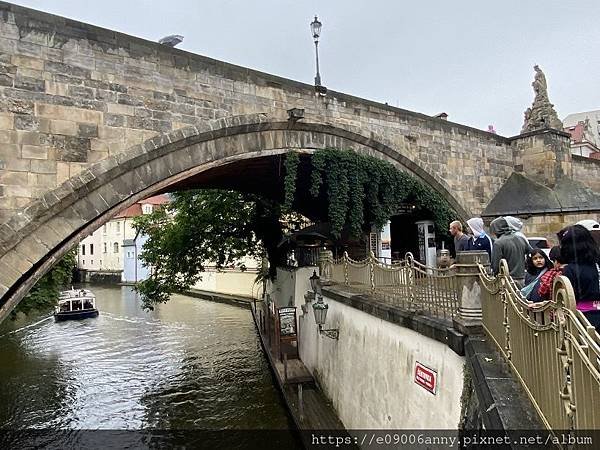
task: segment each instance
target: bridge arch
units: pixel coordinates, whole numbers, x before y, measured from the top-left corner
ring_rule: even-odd
[[[309,152],[322,148],[351,148],[390,162],[400,169],[411,173],[441,194],[464,219],[471,215],[451,193],[447,183],[412,160],[407,150],[395,148],[373,133],[366,136],[356,127],[298,121],[294,122],[270,118],[265,113],[241,116],[234,116],[180,129],[154,138],[92,165],[31,204],[0,227],[0,321],[14,308],[38,279],[45,273],[71,248],[80,240],[105,223],[119,211],[142,199],[210,169],[248,159],[281,154],[293,149]]]

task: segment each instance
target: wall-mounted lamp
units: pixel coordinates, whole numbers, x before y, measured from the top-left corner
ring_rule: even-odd
[[[339,340],[339,329],[324,329],[323,327],[326,321],[329,305],[323,302],[323,297],[321,294],[321,290],[320,277],[313,270],[313,274],[310,278],[311,287],[314,293],[314,297],[315,301],[312,305],[316,324],[318,325],[319,333],[332,339]],[[307,295],[305,298],[308,303],[310,296]]]
[[[337,340],[339,339],[339,329],[324,329],[323,327],[326,321],[327,314],[329,305],[323,302],[323,297],[319,294],[317,301],[313,305],[313,309],[315,321],[318,325],[319,333],[329,338]]]

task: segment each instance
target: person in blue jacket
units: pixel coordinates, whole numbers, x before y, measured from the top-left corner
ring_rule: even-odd
[[[473,237],[469,241],[468,245],[467,250],[473,250],[486,251],[491,261],[492,241],[490,237],[485,233],[484,228],[483,220],[478,217],[467,220],[467,223],[472,232]]]

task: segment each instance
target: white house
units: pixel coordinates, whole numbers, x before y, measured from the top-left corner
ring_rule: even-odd
[[[149,213],[168,202],[168,197],[164,195],[158,195],[138,202],[120,212],[108,222],[81,241],[78,247],[78,268],[87,270],[89,272],[122,272],[124,267],[124,256],[122,247],[125,240],[135,239],[136,232],[133,226],[133,219],[139,215]]]

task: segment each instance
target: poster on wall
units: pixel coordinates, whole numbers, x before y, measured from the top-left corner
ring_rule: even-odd
[[[285,337],[283,336],[290,337],[296,335],[296,307],[284,307],[278,309],[280,330],[280,336]]]
[[[415,374],[414,379],[415,383],[419,385],[432,394],[436,395],[437,385],[437,371],[426,366],[417,361],[415,365]]]

